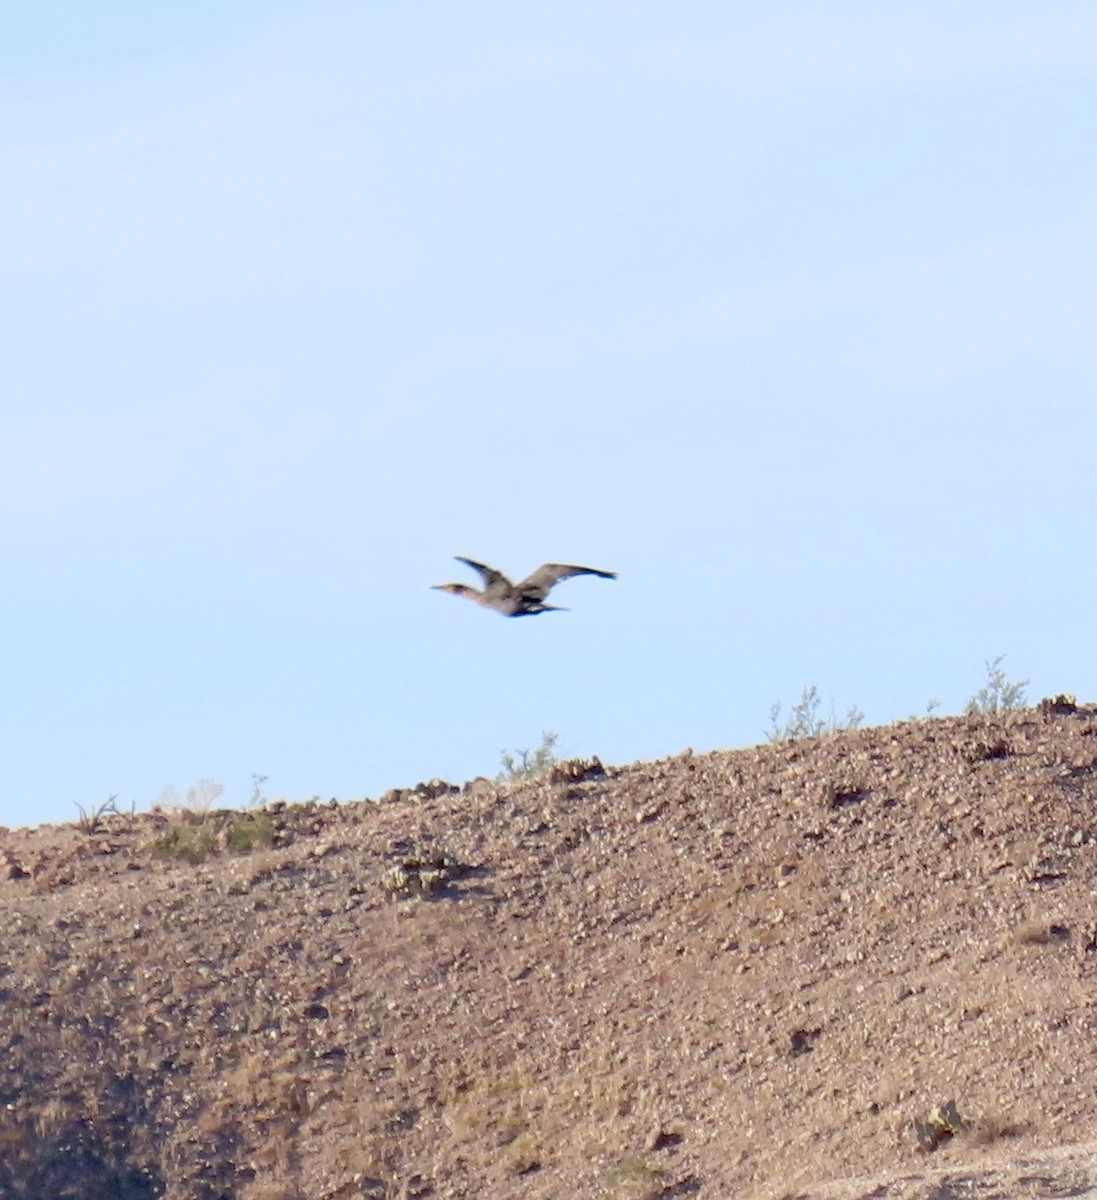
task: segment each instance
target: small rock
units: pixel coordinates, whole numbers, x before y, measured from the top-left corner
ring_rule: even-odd
[[[650,1131],[645,1140],[644,1145],[645,1150],[649,1152],[656,1152],[668,1148],[679,1145],[683,1139],[681,1134],[664,1129],[661,1125],[657,1125]]]

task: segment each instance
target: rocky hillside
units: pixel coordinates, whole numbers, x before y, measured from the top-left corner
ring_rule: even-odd
[[[1014,1197],[1094,1195],[1097,711],[1062,704],[993,716],[923,721],[604,770],[598,763],[566,763],[540,782],[423,787],[356,804],[273,805],[257,813],[90,815],[78,825],[0,831],[0,1196],[94,1200],[351,1200],[405,1197],[571,1198]]]

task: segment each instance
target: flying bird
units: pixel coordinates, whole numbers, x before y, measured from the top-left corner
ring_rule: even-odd
[[[455,560],[465,564],[479,573],[484,585],[482,592],[461,582],[432,585],[433,589],[464,597],[509,617],[533,615],[548,611],[567,611],[556,606],[546,605],[544,601],[555,584],[564,579],[581,575],[591,575],[607,579],[616,579],[616,573],[578,566],[551,563],[545,564],[516,584],[494,568],[457,555]]]

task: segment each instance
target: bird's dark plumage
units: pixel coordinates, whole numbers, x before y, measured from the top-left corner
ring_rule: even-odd
[[[461,583],[433,585],[435,589],[462,596],[509,617],[532,615],[547,611],[562,611],[555,606],[549,606],[543,602],[555,584],[562,580],[579,575],[592,575],[608,579],[616,579],[616,573],[572,565],[548,563],[543,565],[515,585],[497,569],[457,555],[457,560],[480,573],[484,586],[482,592]]]

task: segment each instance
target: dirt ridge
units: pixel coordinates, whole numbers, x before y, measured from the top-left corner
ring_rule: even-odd
[[[0,1047],[0,1197],[54,1196],[79,1177],[84,1199],[360,1200],[366,1197],[804,1197],[893,1200],[1094,1195],[1095,917],[1097,709],[1050,709],[928,720],[619,767],[573,762],[542,781],[399,789],[379,803],[276,805],[242,819],[239,814],[107,814],[80,824],[0,831]],[[963,1123],[922,1145],[915,1129],[950,1100]],[[177,857],[191,826],[202,830],[204,862]]]

